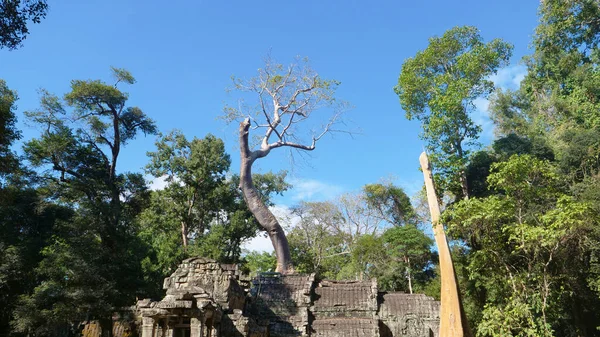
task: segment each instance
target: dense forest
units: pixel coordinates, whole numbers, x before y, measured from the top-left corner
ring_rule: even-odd
[[[274,198],[291,188],[285,171],[248,174],[231,165],[231,156],[221,139],[210,134],[190,138],[177,130],[163,134],[142,107],[128,105],[127,88],[137,81],[126,69],[109,68],[112,81],[73,79],[68,92],[56,93],[41,90],[37,110],[17,111],[18,95],[0,78],[0,336],[75,336],[87,321],[98,320],[106,329],[117,309],[135,304],[136,299],[161,297],[162,280],[187,256],[204,256],[226,263],[238,263],[249,273],[273,271],[280,267],[329,279],[378,279],[381,289],[425,294],[439,298],[440,284],[424,191],[412,197],[389,181],[366,182],[362,190],[327,201],[303,201],[292,208],[289,218],[273,220],[286,243],[278,254],[243,251],[242,243],[265,233],[262,212],[274,205]],[[531,40],[533,53],[522,60],[528,71],[517,90],[496,89],[489,77],[511,61],[511,41],[485,40],[474,26],[455,27],[430,39],[427,47],[402,63],[395,91],[408,120],[418,120],[433,168],[467,317],[476,336],[597,336],[600,328],[600,93],[600,4],[597,0],[545,1],[539,5],[539,23]],[[266,125],[265,143],[255,151],[256,160],[281,147],[311,151],[324,133],[337,131],[331,126],[342,117],[338,109],[307,146],[295,143],[303,129],[293,129],[325,105],[338,104],[342,110],[348,106],[335,96],[339,81],[322,79],[301,59],[293,67],[269,61],[255,79],[234,80],[233,90],[240,95],[254,95],[267,120],[250,131]],[[27,24],[43,22],[48,6],[45,1],[0,1],[0,49],[26,48]],[[123,150],[134,138],[156,137],[155,148],[148,152],[144,172],[124,172],[118,169]],[[481,126],[474,121],[475,99],[488,98],[496,138],[489,144],[481,144]],[[35,138],[23,139],[17,125],[18,114],[37,131]],[[242,136],[245,114],[226,106],[223,121],[241,121]],[[164,188],[151,190],[147,176],[165,180]],[[264,104],[275,104],[276,119],[270,120]],[[292,260],[281,262],[283,251]],[[250,200],[247,193],[255,193],[257,200]],[[257,211],[252,202],[266,207]],[[289,124],[277,120],[289,116]]]

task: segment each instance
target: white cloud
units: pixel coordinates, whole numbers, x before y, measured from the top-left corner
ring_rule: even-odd
[[[269,238],[267,238],[264,232],[246,242],[242,245],[242,249],[247,251],[268,252],[274,252],[273,247],[271,242]]]
[[[154,178],[149,181],[150,186],[149,187],[150,190],[155,191],[164,189],[168,184],[166,180],[166,176],[167,178],[166,174],[165,176],[157,177]]]
[[[489,78],[494,84],[498,88],[507,89],[511,89],[513,90],[518,88],[521,82],[524,78],[527,72],[526,66],[520,65],[512,65],[501,69],[496,73]]]
[[[320,201],[333,199],[341,194],[345,190],[340,186],[334,185],[311,179],[294,178],[289,180],[293,187],[290,191],[291,199],[295,201]]]

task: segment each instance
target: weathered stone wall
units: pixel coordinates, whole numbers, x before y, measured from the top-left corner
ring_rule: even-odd
[[[378,290],[376,281],[361,282],[357,281],[337,281],[323,280],[314,285],[314,304],[311,309],[314,314],[316,319],[320,319],[334,317],[347,317],[376,318],[377,308],[378,308],[377,299]]]
[[[379,314],[381,333],[381,337],[433,337],[439,335],[439,302],[430,297],[420,294],[410,294],[392,292],[388,293],[381,293],[379,297]]]
[[[181,305],[186,308],[191,304],[192,297],[199,299],[205,298],[215,301],[221,308],[225,312],[231,311],[235,309],[243,309],[244,305],[245,297],[243,289],[236,283],[236,278],[239,274],[236,275],[237,270],[228,265],[227,269],[222,268],[220,264],[213,260],[201,258],[191,258],[183,261],[172,275],[164,280],[163,289],[165,289],[167,296],[163,299],[159,305],[168,305],[167,302],[174,301],[180,301],[180,302],[173,305]],[[181,301],[189,301],[185,303]]]
[[[377,313],[377,283],[373,281],[366,282],[350,281],[344,282],[323,280],[314,285],[314,303],[310,310],[315,319],[311,325],[311,336],[330,337],[346,336],[351,337],[379,337]]]
[[[258,323],[268,326],[270,336],[278,337],[309,336],[309,307],[311,304],[311,293],[314,280],[314,275],[291,275],[283,276],[276,274],[266,274],[257,277],[253,282],[251,293],[247,308],[248,314],[257,318]]]
[[[333,281],[327,280],[315,281],[313,276],[295,275],[282,276],[275,274],[267,274],[254,280],[246,312],[245,314],[256,318],[259,324],[268,327],[269,335],[279,337],[304,336],[327,337],[437,337],[439,326],[439,302],[424,295],[413,295],[401,293],[378,293],[376,280],[366,282],[352,281]]]
[[[170,337],[182,335],[182,329],[187,329],[189,337],[437,337],[439,328],[439,302],[424,295],[413,295],[393,292],[387,293],[378,292],[377,282],[315,280],[314,275],[282,275],[275,273],[262,274],[250,282],[239,271],[235,265],[222,265],[213,260],[200,258],[186,259],[171,276],[165,279],[166,296],[160,301],[141,300],[133,311],[138,317],[136,324],[118,323],[113,330],[114,337],[135,336],[137,331],[141,331],[142,337]],[[89,323],[84,330],[84,337],[99,337],[99,327]]]

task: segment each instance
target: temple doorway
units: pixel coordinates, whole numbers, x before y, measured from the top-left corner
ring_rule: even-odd
[[[180,318],[178,322],[174,325],[173,333],[173,337],[191,337],[190,320],[189,318]]]

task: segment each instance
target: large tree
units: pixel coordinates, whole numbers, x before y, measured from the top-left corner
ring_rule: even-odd
[[[75,80],[71,82],[71,91],[64,96],[63,100],[43,90],[39,110],[26,113],[32,123],[41,129],[41,136],[26,143],[25,153],[28,160],[43,173],[42,182],[48,198],[76,209],[75,215],[55,228],[55,235],[42,252],[44,258],[37,269],[38,285],[32,293],[23,297],[15,318],[15,326],[19,331],[37,334],[51,333],[60,327],[76,326],[78,322],[91,318],[100,318],[105,333],[109,333],[113,308],[130,304],[141,287],[139,261],[143,252],[137,244],[133,219],[141,209],[147,195],[145,182],[140,173],[118,173],[117,167],[122,147],[141,133],[156,133],[155,124],[139,107],[127,107],[128,94],[116,87],[120,82],[131,84],[136,82],[130,73],[122,69],[113,68],[115,85],[96,80]]]
[[[402,188],[391,184],[384,184],[378,183],[376,184],[368,184],[363,187],[364,197],[369,207],[376,210],[376,215],[383,220],[396,226],[401,226],[410,223],[416,222],[416,215],[410,200]]]
[[[383,235],[383,239],[387,246],[387,250],[390,260],[395,263],[394,267],[395,275],[400,268],[404,268],[404,275],[409,293],[413,294],[413,286],[415,282],[415,278],[422,280],[426,278],[422,276],[430,271],[434,255],[431,250],[434,241],[414,224],[408,224],[401,227],[394,227],[387,230]]]
[[[208,227],[209,223],[220,210],[218,189],[225,180],[225,175],[230,165],[230,156],[225,153],[223,141],[209,134],[203,139],[194,138],[190,142],[180,131],[174,131],[162,137],[156,143],[157,151],[148,153],[151,160],[145,169],[156,178],[164,178],[168,183],[163,192],[165,199],[171,202],[181,226],[181,235],[183,248],[187,247],[190,236],[201,236]]]
[[[535,48],[534,54],[526,59],[528,73],[523,83],[523,91],[530,99],[531,110],[529,115],[535,119],[542,121],[544,125],[555,126],[563,124],[571,124],[586,128],[600,127],[600,71],[597,67],[600,63],[600,2],[593,0],[575,0],[571,1],[542,1],[540,5],[540,23],[536,29],[532,44]]]
[[[597,299],[590,300],[590,290],[586,284],[590,266],[589,244],[595,240],[594,228],[598,225],[589,203],[579,202],[569,195],[563,180],[555,166],[548,162],[525,154],[512,156],[506,161],[493,164],[487,180],[493,195],[461,201],[444,213],[452,236],[464,239],[471,249],[467,268],[469,282],[474,284],[466,294],[480,303],[481,320],[477,326],[478,336],[541,336],[568,335],[591,336],[598,321],[593,309],[597,304]]]
[[[395,91],[399,96],[401,105],[409,120],[416,119],[422,122],[423,129],[421,136],[427,143],[427,147],[433,164],[440,172],[446,184],[458,185],[457,192],[467,199],[469,194],[465,171],[469,152],[469,146],[475,144],[481,129],[470,117],[475,108],[474,99],[488,96],[493,91],[493,84],[488,77],[495,73],[498,68],[506,64],[511,56],[512,46],[497,38],[485,44],[476,27],[465,26],[452,28],[439,37],[429,38],[429,46],[404,62]]]
[[[266,157],[272,150],[286,147],[291,149],[309,151],[314,150],[317,142],[328,133],[338,131],[334,128],[346,106],[343,102],[336,100],[334,94],[340,82],[322,78],[310,67],[307,60],[302,60],[287,67],[268,60],[264,68],[258,69],[258,76],[246,80],[234,79],[234,88],[240,91],[252,93],[256,103],[245,108],[243,103],[236,107],[225,107],[225,118],[230,121],[241,120],[239,127],[239,137],[241,161],[240,166],[240,187],[247,205],[258,221],[267,232],[273,244],[277,259],[277,271],[284,273],[293,272],[289,247],[284,231],[276,218],[261,199],[252,179],[252,168],[256,160]],[[261,132],[258,144],[254,145],[249,138],[250,131]],[[330,117],[324,120],[313,114],[321,109],[330,111]]]
[[[15,49],[22,45],[22,41],[26,38],[29,33],[27,25],[30,21],[34,23],[40,23],[43,18],[45,18],[48,8],[47,0],[0,0],[0,49],[4,48]]]
[[[156,178],[166,180],[166,188],[151,192],[150,202],[137,219],[140,229],[139,237],[150,247],[151,252],[144,259],[142,263],[147,277],[153,280],[152,293],[161,294],[160,280],[173,271],[184,258],[191,256],[203,256],[213,258],[222,263],[242,263],[241,246],[243,242],[256,236],[259,227],[253,215],[249,211],[238,188],[240,178],[236,175],[226,176],[230,163],[230,157],[225,151],[223,140],[209,134],[202,139],[196,138],[189,140],[179,131],[174,131],[159,138],[156,143],[156,150],[148,153],[150,161],[145,170]],[[289,186],[285,181],[286,172],[275,173],[254,174],[253,178],[263,202],[270,206],[272,197],[285,191]]]
[[[305,273],[317,273],[328,278],[335,279],[341,268],[348,262],[349,250],[347,244],[349,240],[349,234],[341,230],[340,224],[346,221],[340,209],[334,202],[303,202],[292,208],[292,214],[300,219],[289,233],[291,252],[297,271]]]

